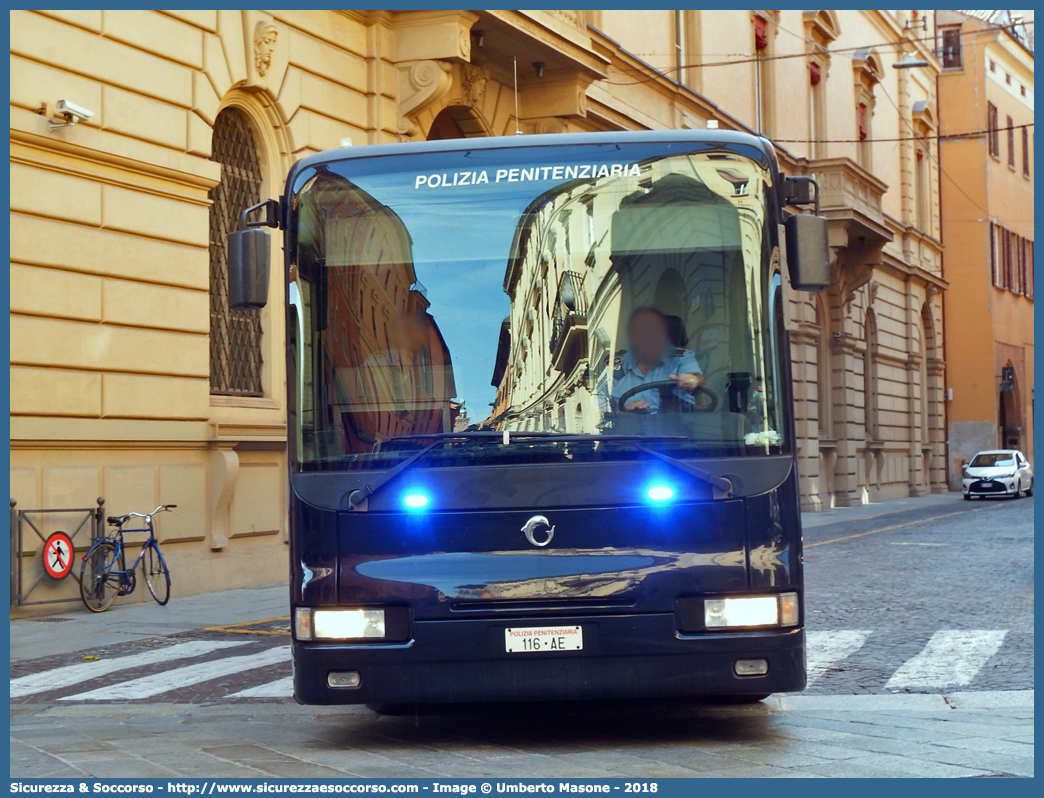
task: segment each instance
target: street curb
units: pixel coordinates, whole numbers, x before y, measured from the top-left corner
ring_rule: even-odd
[[[868,694],[807,696],[803,695],[788,695],[772,697],[763,702],[779,712],[822,711],[885,711],[896,710],[919,711],[933,711],[951,709],[978,709],[1023,708],[1034,709],[1034,690],[1020,691],[961,692],[946,694]]]

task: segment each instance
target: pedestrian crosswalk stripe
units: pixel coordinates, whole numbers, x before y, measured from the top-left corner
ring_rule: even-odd
[[[10,697],[14,698],[61,689],[119,671],[152,665],[175,660],[201,656],[217,650],[243,645],[248,641],[191,641],[126,656],[70,665],[13,679],[10,685]]]
[[[63,702],[87,702],[147,699],[201,684],[195,694],[182,700],[213,699],[293,699],[293,679],[289,675],[290,647],[284,645],[242,655],[236,648],[261,642],[243,639],[190,641],[91,662],[79,662],[11,680],[10,699],[40,700],[37,694],[52,694],[47,700]],[[891,677],[881,671],[882,646],[892,652],[899,630],[806,630],[807,681],[815,693],[829,693],[833,685],[848,691],[845,670],[864,672],[858,683],[858,691],[903,690],[926,693],[967,688],[981,678],[984,667],[1008,640],[1006,630],[941,630],[932,635],[920,653],[905,661],[894,659]],[[126,672],[150,666],[167,666],[163,673],[152,667],[146,676]],[[78,684],[94,682],[86,691]],[[219,651],[218,658],[200,660]],[[904,639],[910,641],[911,632],[904,632]]]
[[[871,632],[852,630],[839,630],[837,631],[816,631],[808,632],[806,638],[807,681],[809,685],[836,664],[844,660],[864,645]]]
[[[921,652],[907,661],[894,674],[884,686],[889,689],[961,686],[970,684],[983,666],[1000,648],[1006,635],[1006,630],[943,630],[935,633]]]
[[[230,698],[292,698],[294,689],[293,682],[293,677],[289,676],[281,679],[239,691],[228,696]]]
[[[182,667],[79,694],[58,699],[65,701],[104,700],[127,700],[148,698],[157,695],[237,673],[278,664],[290,660],[290,646],[280,646],[254,654],[225,658]]]

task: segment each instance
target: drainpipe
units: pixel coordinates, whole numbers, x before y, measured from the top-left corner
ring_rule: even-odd
[[[675,46],[676,52],[676,64],[677,70],[676,79],[679,84],[687,85],[686,77],[684,68],[686,57],[685,24],[685,10],[675,10],[676,42]]]
[[[951,400],[949,390],[949,372],[946,368],[947,361],[946,308],[946,292],[944,289],[941,293],[941,355],[945,368],[943,407],[945,463],[946,487],[950,490],[951,471],[951,455],[949,435],[949,404]],[[945,280],[945,246],[943,222],[942,173],[942,140],[937,137],[935,144],[936,148],[937,174],[937,192],[940,199],[939,219],[940,225],[939,239],[943,247],[943,252],[939,275]],[[939,115],[938,124],[941,129],[943,112],[940,88],[940,74],[937,70],[935,77],[936,98]],[[933,15],[933,41],[938,42],[937,10]]]

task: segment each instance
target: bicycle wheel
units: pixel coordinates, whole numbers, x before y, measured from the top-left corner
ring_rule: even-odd
[[[92,547],[82,561],[80,573],[80,591],[83,602],[87,608],[93,612],[100,613],[111,607],[120,589],[120,578],[111,571],[116,564],[117,550],[113,543],[104,541]]]
[[[169,601],[170,593],[170,579],[167,567],[157,544],[153,542],[148,545],[143,556],[142,567],[144,577],[149,590],[156,602],[161,605],[165,605]]]

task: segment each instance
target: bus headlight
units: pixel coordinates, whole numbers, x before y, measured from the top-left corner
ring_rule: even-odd
[[[779,618],[778,600],[773,595],[763,597],[743,597],[705,600],[705,628],[742,627],[777,625]]]
[[[336,640],[369,639],[382,639],[386,637],[385,611],[381,609],[316,609],[298,608],[295,617],[295,635],[297,639]]]
[[[799,620],[798,597],[796,593],[785,593],[774,596],[764,596],[711,599],[704,600],[704,623],[706,629],[736,627],[779,626],[796,626]]]

